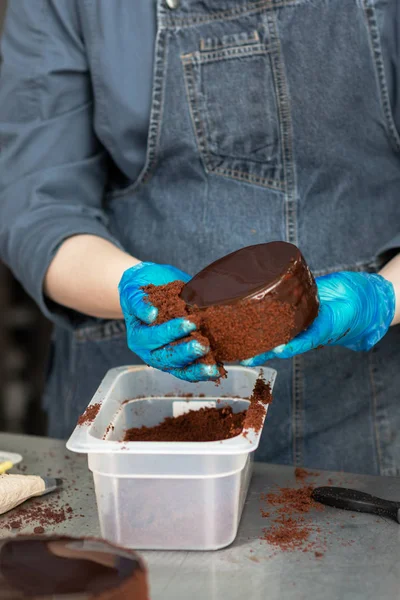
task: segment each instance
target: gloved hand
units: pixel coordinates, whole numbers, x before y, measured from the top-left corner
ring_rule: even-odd
[[[181,379],[193,382],[219,378],[219,373],[216,365],[191,364],[196,360],[208,353],[209,349],[195,340],[171,346],[171,342],[181,339],[196,329],[195,325],[185,318],[173,319],[163,324],[150,326],[157,318],[158,309],[145,301],[145,294],[141,288],[149,284],[162,285],[177,280],[186,282],[190,279],[189,275],[172,266],[142,262],[124,272],[119,284],[120,302],[126,323],[128,347],[142,359],[148,365],[170,373]]]
[[[339,272],[320,277],[316,279],[320,304],[319,314],[310,327],[288,343],[277,347],[270,351],[242,362],[246,366],[258,366],[273,358],[290,358],[294,356],[325,345],[339,345],[357,351],[366,351],[373,347],[386,333],[393,319],[395,310],[395,292],[392,284],[381,276],[376,274],[345,272]]]

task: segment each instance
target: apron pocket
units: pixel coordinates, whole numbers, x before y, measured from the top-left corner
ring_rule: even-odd
[[[262,32],[252,31],[215,38],[200,39],[200,50],[181,57],[184,70],[187,95],[199,151],[206,171],[268,186],[280,188],[283,184],[279,115],[271,56],[278,49],[262,39]]]

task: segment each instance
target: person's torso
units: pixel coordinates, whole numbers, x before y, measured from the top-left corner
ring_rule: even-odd
[[[156,40],[155,3],[131,3],[85,2],[80,8],[94,89],[95,131],[113,159],[106,203],[111,228],[129,252],[141,259],[171,263],[193,274],[201,267],[224,254],[250,244],[282,239],[298,244],[315,274],[344,269],[376,269],[380,249],[398,233],[400,210],[397,196],[400,185],[400,142],[396,127],[396,89],[397,66],[394,46],[390,46],[398,25],[396,1],[288,0],[277,2],[206,0],[159,1]]]

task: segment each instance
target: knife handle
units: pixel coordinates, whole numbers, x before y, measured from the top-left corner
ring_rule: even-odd
[[[341,509],[374,514],[391,518],[400,523],[400,503],[379,498],[371,495],[367,493],[352,489],[337,487],[316,487],[312,493],[312,498],[316,501],[326,505]]]

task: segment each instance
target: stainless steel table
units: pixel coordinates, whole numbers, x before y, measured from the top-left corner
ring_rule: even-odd
[[[263,529],[271,522],[261,516],[260,508],[267,508],[260,501],[260,494],[273,490],[275,486],[296,486],[293,468],[257,464],[237,539],[231,547],[217,552],[143,552],[149,568],[152,600],[304,600],[398,600],[400,596],[400,527],[396,523],[380,518],[330,509],[306,515],[321,530],[317,535],[328,539],[324,556],[317,558],[313,552],[281,552],[259,539]],[[53,527],[46,527],[46,532],[75,535],[100,535],[92,479],[87,467],[86,457],[68,454],[62,442],[48,439],[0,434],[0,450],[17,451],[24,456],[23,471],[30,474],[52,475],[65,478],[65,488],[58,499],[54,494],[50,500],[61,508],[68,503],[71,507],[70,519]],[[313,482],[324,485],[330,479],[335,483],[357,488],[392,499],[400,499],[400,478],[374,477],[325,473],[313,478]],[[10,531],[7,526],[13,519],[14,511],[0,518],[0,537],[23,532],[31,532],[36,524],[31,522],[28,528]]]

